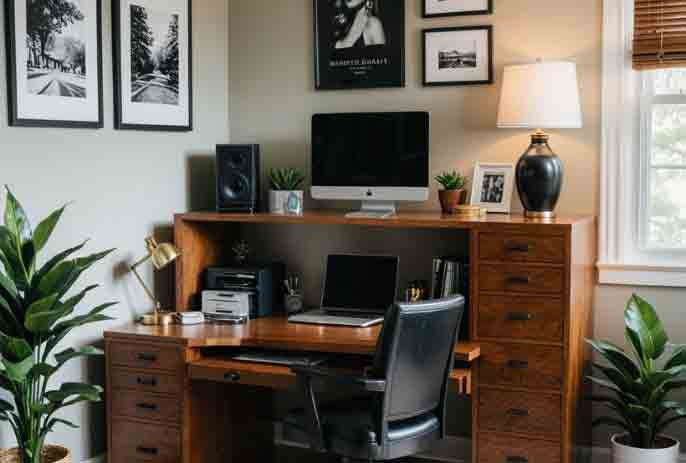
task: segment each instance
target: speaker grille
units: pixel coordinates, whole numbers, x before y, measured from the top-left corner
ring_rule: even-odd
[[[259,175],[259,145],[217,145],[217,210],[221,212],[232,212],[255,211],[259,209],[260,188]]]

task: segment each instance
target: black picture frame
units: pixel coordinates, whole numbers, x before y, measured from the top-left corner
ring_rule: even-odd
[[[489,25],[473,26],[451,27],[424,29],[422,32],[422,66],[423,86],[428,87],[455,86],[480,85],[489,85],[494,83],[494,61],[493,26]],[[484,80],[472,81],[429,81],[427,74],[427,46],[429,34],[436,33],[448,33],[466,31],[477,31],[480,30],[487,31],[487,37],[488,43],[487,47],[488,53],[488,78]]]
[[[17,71],[17,52],[15,14],[15,3],[23,0],[5,0],[5,32],[7,80],[8,114],[9,126],[16,127],[41,128],[100,129],[104,127],[103,65],[102,28],[102,0],[96,0],[96,37],[98,54],[97,58],[98,106],[98,121],[63,120],[28,118],[20,118],[19,113]]]
[[[314,76],[315,90],[341,90],[387,88],[404,88],[406,84],[406,0],[374,0],[374,2],[383,2],[383,7],[391,10],[390,22],[385,24],[385,34],[388,39],[387,45],[382,46],[366,47],[364,52],[353,48],[335,51],[325,42],[324,38],[328,32],[322,20],[330,7],[330,0],[313,0],[314,46]],[[332,71],[331,61],[337,58],[341,61],[353,61],[353,65],[337,67]]]
[[[188,59],[187,67],[188,71],[188,124],[181,125],[141,124],[123,122],[122,95],[121,89],[122,85],[121,40],[122,27],[120,19],[121,0],[112,0],[112,30],[114,89],[114,127],[118,130],[145,131],[174,132],[189,132],[194,130],[193,103],[193,42],[192,38],[193,28],[192,0],[187,0],[188,19],[187,23],[188,33],[188,49],[187,53]]]
[[[422,0],[422,17],[426,19],[446,17],[467,16],[485,15],[489,15],[493,14],[494,10],[494,0],[488,0],[488,4],[486,9],[480,10],[461,11],[448,13],[428,14],[427,11],[427,0]]]

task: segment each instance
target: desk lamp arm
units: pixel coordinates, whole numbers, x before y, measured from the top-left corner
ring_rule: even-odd
[[[143,288],[145,292],[149,298],[153,303],[155,308],[155,312],[161,310],[161,305],[159,301],[155,297],[151,290],[147,286],[137,270],[141,265],[145,263],[152,258],[152,254],[148,254],[137,262],[131,267],[131,270]]]

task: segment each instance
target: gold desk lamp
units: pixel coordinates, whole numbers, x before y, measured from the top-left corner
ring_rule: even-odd
[[[163,269],[176,260],[180,255],[180,251],[173,245],[168,243],[158,244],[154,238],[149,237],[144,240],[149,254],[134,264],[131,269],[148,296],[154,302],[154,312],[144,315],[139,321],[144,325],[171,325],[174,321],[174,314],[167,311],[162,311],[160,302],[155,297],[151,290],[147,286],[136,269],[151,259],[154,269],[158,271]]]

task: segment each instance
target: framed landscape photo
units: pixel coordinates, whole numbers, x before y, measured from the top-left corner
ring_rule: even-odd
[[[492,26],[471,26],[467,27],[440,28],[423,30],[424,47],[423,60],[423,80],[425,86],[475,85],[480,84],[492,84],[494,80],[493,61],[493,31]]]
[[[510,164],[488,163],[477,163],[475,168],[472,186],[471,205],[478,206],[487,209],[488,212],[497,213],[511,213],[512,196],[514,191],[515,170],[515,166]]]
[[[423,17],[427,18],[454,16],[493,14],[493,0],[423,0]]]
[[[405,86],[405,0],[314,0],[315,45],[315,89],[320,90],[354,89]]]
[[[126,130],[192,131],[192,31],[191,0],[112,0],[113,18],[115,128]]]
[[[101,0],[5,0],[5,6],[9,117],[9,125],[30,127],[87,128],[103,128],[102,38],[101,29]]]

